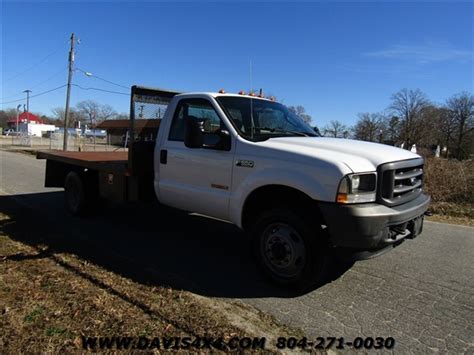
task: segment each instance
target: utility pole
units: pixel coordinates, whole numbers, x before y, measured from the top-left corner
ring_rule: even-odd
[[[27,120],[27,124],[29,124],[29,94],[33,91],[29,90],[24,90],[23,92],[27,94],[27,102],[26,106]]]
[[[16,130],[18,136],[19,128],[19,114],[21,106],[21,104],[19,104],[16,109]]]
[[[71,41],[69,56],[69,69],[68,74],[67,91],[64,122],[63,147],[63,151],[67,151],[68,128],[69,104],[70,106],[70,94],[72,78],[73,71],[74,57],[74,52],[75,36],[72,32],[70,41]]]

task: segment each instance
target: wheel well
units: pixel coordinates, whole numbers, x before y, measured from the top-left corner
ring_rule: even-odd
[[[296,210],[301,214],[309,217],[313,220],[316,218],[321,224],[325,224],[317,202],[303,192],[297,189],[281,185],[267,185],[256,189],[248,196],[244,204],[242,216],[242,226],[244,230],[248,230],[258,216],[260,212],[269,207],[284,206]]]
[[[76,172],[86,183],[98,185],[98,172],[94,170],[86,169],[82,167],[55,161],[47,160],[46,170],[45,187],[64,187],[65,179],[69,172]]]

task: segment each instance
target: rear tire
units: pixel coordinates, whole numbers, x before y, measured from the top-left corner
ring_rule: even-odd
[[[274,208],[265,211],[257,218],[250,233],[258,261],[265,274],[276,284],[295,289],[305,289],[323,281],[328,257],[328,249],[321,227],[318,223],[314,223],[286,208]]]
[[[86,194],[86,190],[84,182],[81,178],[78,173],[74,172],[69,172],[66,177],[65,182],[65,203],[66,207],[71,214],[75,216],[83,215],[85,213],[87,204]]]

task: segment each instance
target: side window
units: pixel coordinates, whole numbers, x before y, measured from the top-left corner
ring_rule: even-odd
[[[168,139],[171,141],[184,141],[184,107],[185,106],[180,103],[179,103],[174,115],[171,125]]]
[[[210,102],[204,99],[184,99],[179,102],[172,121],[168,139],[171,141],[184,141],[184,122],[186,118],[193,119],[205,120],[204,128],[206,133],[205,140],[212,144],[213,136],[217,131],[225,128],[217,113]]]

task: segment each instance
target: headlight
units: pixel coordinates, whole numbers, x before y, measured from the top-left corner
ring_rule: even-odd
[[[351,203],[357,203],[374,202],[376,199],[376,173],[369,173],[365,174],[350,174],[344,177],[340,182],[336,199],[337,202],[346,204]]]

